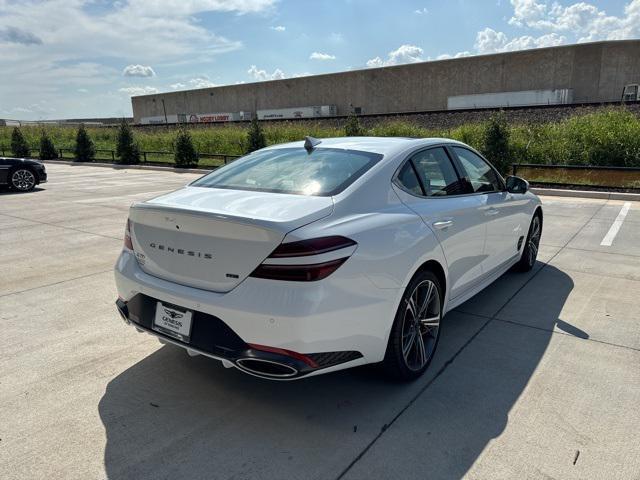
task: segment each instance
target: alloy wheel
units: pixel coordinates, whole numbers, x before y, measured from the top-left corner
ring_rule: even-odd
[[[29,170],[25,169],[16,170],[12,175],[11,182],[14,188],[21,191],[27,191],[32,189],[35,185],[35,177],[33,173]]]
[[[528,245],[529,265],[533,265],[536,261],[541,235],[541,227],[540,218],[536,215],[533,219],[531,226],[531,230],[528,241]]]
[[[417,371],[423,368],[429,361],[434,352],[437,340],[441,317],[440,297],[438,289],[434,282],[430,280],[425,280],[416,286],[406,302],[402,330],[402,352],[406,366],[413,371]]]

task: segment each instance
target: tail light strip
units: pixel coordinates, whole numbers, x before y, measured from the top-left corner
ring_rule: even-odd
[[[124,248],[125,248],[132,251],[134,250],[131,237],[130,220],[131,219],[127,219],[124,236]]]
[[[322,263],[351,256],[356,251],[357,245],[351,246],[328,252],[314,255],[295,257],[288,257],[274,258],[270,256],[262,263],[265,265],[304,265]]]
[[[275,280],[294,281],[316,281],[326,278],[341,266],[353,253],[358,245],[355,241],[341,236],[331,236],[292,242],[284,243],[277,247],[267,259],[253,271],[252,277]]]

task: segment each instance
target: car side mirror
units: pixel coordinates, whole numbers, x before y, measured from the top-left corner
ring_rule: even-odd
[[[526,193],[529,189],[529,185],[528,181],[516,176],[508,176],[506,179],[506,187],[508,192],[518,194],[522,194]]]

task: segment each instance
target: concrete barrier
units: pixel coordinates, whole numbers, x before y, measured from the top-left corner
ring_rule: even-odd
[[[640,201],[640,193],[611,192],[601,191],[575,190],[563,189],[541,188],[531,188],[532,192],[538,195],[549,196],[576,197],[581,198],[589,198],[611,200]]]

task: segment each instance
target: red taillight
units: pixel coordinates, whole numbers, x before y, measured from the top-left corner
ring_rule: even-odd
[[[340,236],[330,236],[280,244],[267,259],[289,259],[288,263],[280,263],[266,262],[257,267],[251,275],[252,277],[276,280],[309,282],[321,280],[327,277],[340,267],[348,258],[353,251],[345,252],[343,256],[329,260],[325,258],[318,258],[315,263],[308,257],[321,255],[357,245],[356,241]],[[302,257],[299,263],[290,263],[293,258]],[[336,252],[336,257],[340,252]]]
[[[317,255],[356,245],[356,241],[340,236],[330,236],[281,244],[272,253],[268,258],[283,258],[304,256]]]
[[[252,348],[256,350],[283,355],[299,360],[307,364],[312,368],[317,368],[318,364],[312,359],[306,355],[296,352],[284,349],[249,343],[248,345]]]
[[[277,280],[296,281],[316,281],[326,278],[348,259],[346,257],[339,259],[317,264],[303,265],[285,265],[263,264],[257,267],[251,275],[252,277]]]
[[[130,227],[130,221],[131,220],[127,219],[124,237],[124,246],[125,248],[133,251],[134,250],[131,238]]]

